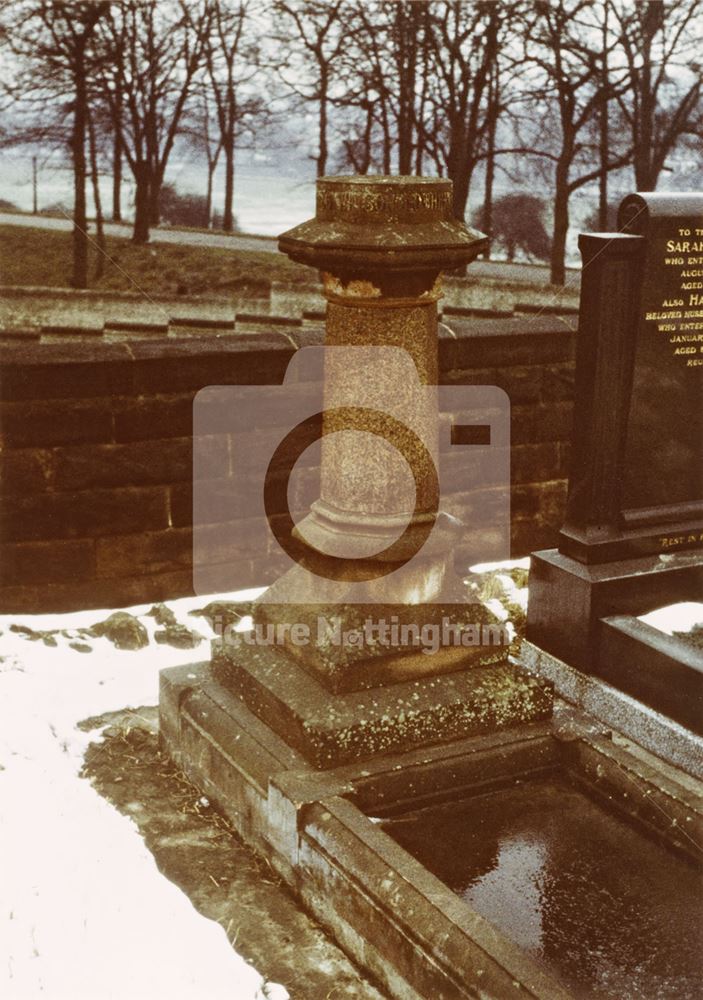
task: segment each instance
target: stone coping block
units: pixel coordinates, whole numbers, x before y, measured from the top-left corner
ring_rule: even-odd
[[[703,739],[686,727],[644,704],[635,697],[618,689],[602,679],[580,671],[529,641],[523,640],[520,650],[520,658],[528,670],[554,683],[556,694],[604,725],[616,729],[628,739],[634,741],[661,760],[698,780],[703,780]]]
[[[552,723],[539,722],[492,734],[388,754],[322,771],[315,769],[239,700],[214,681],[207,663],[166,670],[161,674],[160,731],[164,747],[186,774],[233,823],[245,841],[264,855],[305,905],[353,958],[396,1000],[533,997],[542,1000],[565,1000],[572,995],[542,964],[504,936],[380,828],[378,818],[438,801],[565,769],[584,781],[608,808],[624,810],[670,844],[679,829],[699,838],[703,818],[700,785],[597,721],[560,703]]]

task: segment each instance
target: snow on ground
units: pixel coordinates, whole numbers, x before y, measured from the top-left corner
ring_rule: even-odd
[[[640,620],[665,633],[671,635],[675,632],[680,633],[690,633],[696,626],[703,627],[703,602],[680,602],[665,606],[641,616]]]
[[[528,556],[523,558],[497,562],[491,562],[476,564],[469,567],[471,573],[477,574],[481,574],[504,571],[512,569],[518,569],[529,570],[530,566],[530,557]]]
[[[519,586],[510,575],[511,570],[529,571],[530,556],[524,558],[497,562],[476,564],[469,567],[469,572],[476,576],[490,579],[490,590],[494,596],[487,596],[477,584],[476,589],[483,603],[496,617],[500,621],[504,623],[511,641],[515,638],[517,631],[512,619],[513,615],[510,605],[519,608],[524,615],[527,611],[528,595],[527,585]]]
[[[134,824],[99,796],[87,780],[79,777],[85,746],[97,737],[76,729],[78,721],[122,708],[158,704],[158,671],[167,666],[195,662],[208,656],[208,643],[190,651],[154,644],[155,619],[146,616],[149,604],[129,609],[147,628],[152,641],[141,651],[118,651],[107,638],[90,638],[90,654],[69,648],[71,637],[57,636],[54,648],[8,631],[11,624],[28,626],[34,630],[75,629],[104,621],[111,612],[99,610],[61,615],[0,615],[0,846],[1,858],[0,994],[8,1000],[148,1000],[161,996],[174,1000],[260,1000],[269,996],[288,997],[284,988],[268,983],[232,949],[221,926],[199,915],[185,895],[159,873]],[[205,619],[187,614],[214,599],[201,597],[169,602],[179,621],[210,639],[212,635]],[[216,596],[219,600],[249,601],[258,591]]]
[[[206,619],[188,613],[213,601],[247,602],[261,590],[168,601],[178,622],[202,634],[205,640],[194,649],[177,649],[153,641],[158,626],[145,604],[124,610],[138,618],[149,634],[149,645],[139,650],[118,650],[108,638],[82,637],[78,631],[106,620],[111,609],[56,615],[0,615],[0,857],[0,995],[8,1000],[146,1000],[161,996],[172,1000],[283,1000],[289,994],[278,984],[269,984],[232,949],[221,926],[199,915],[185,895],[160,874],[135,825],[106,802],[80,774],[86,745],[100,737],[75,728],[81,720],[130,707],[157,705],[159,670],[208,658],[212,631]],[[508,575],[511,569],[528,569],[529,560],[471,566],[472,574],[494,574],[499,596],[487,601],[502,619],[509,617],[504,601],[524,607],[527,592]],[[12,625],[53,634],[54,646],[9,630]],[[83,653],[68,644],[75,641],[93,648]]]

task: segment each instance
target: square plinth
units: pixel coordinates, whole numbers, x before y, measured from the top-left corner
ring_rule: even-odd
[[[510,663],[489,667],[478,667],[346,694],[333,694],[281,649],[271,647],[239,649],[213,646],[212,673],[216,682],[235,695],[268,726],[316,767],[322,769],[388,752],[395,752],[548,718],[552,709],[552,687]]]
[[[507,664],[510,641],[507,627],[479,602],[446,603],[377,606],[372,604],[312,605],[261,603],[254,608],[254,621],[266,628],[291,631],[291,627],[301,629],[309,641],[299,645],[288,638],[284,645],[287,654],[332,693],[341,694],[452,672],[458,669]]]

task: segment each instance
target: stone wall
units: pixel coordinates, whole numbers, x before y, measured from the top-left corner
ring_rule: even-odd
[[[148,297],[132,292],[3,286],[0,290],[0,344],[22,342],[58,343],[77,340],[114,343],[155,338],[167,339],[265,331],[273,327],[282,332],[324,324],[325,302],[320,285],[315,283],[274,281],[259,297],[166,295],[156,294]],[[507,317],[523,314],[578,314],[579,281],[563,288],[552,286],[466,277],[444,277],[444,294],[438,305],[448,323],[460,317]]]
[[[192,592],[192,399],[198,390],[210,384],[278,384],[296,347],[320,341],[320,329],[301,326],[279,332],[273,323],[266,332],[108,343],[91,338],[73,343],[15,342],[4,348],[1,414],[3,447],[1,458],[2,520],[0,527],[0,606],[3,611],[50,611],[122,605],[182,596]],[[574,318],[538,315],[508,319],[457,319],[445,315],[440,340],[441,381],[456,384],[496,384],[509,394],[512,406],[512,544],[515,557],[552,544],[562,519],[572,391]],[[266,532],[263,523],[247,531],[247,546],[236,555],[241,587],[267,583],[260,555]],[[227,439],[214,437],[208,443],[208,475],[218,478],[228,473]],[[452,496],[452,509],[469,511],[476,495]]]

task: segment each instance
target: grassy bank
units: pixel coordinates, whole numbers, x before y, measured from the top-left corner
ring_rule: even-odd
[[[244,295],[257,295],[265,292],[271,281],[315,281],[318,275],[312,269],[293,263],[280,254],[229,249],[155,244],[136,246],[126,239],[106,238],[105,273],[99,281],[94,279],[97,250],[90,246],[89,287],[96,289],[172,294],[226,295],[233,292]],[[70,287],[71,263],[71,233],[0,225],[0,285]]]

